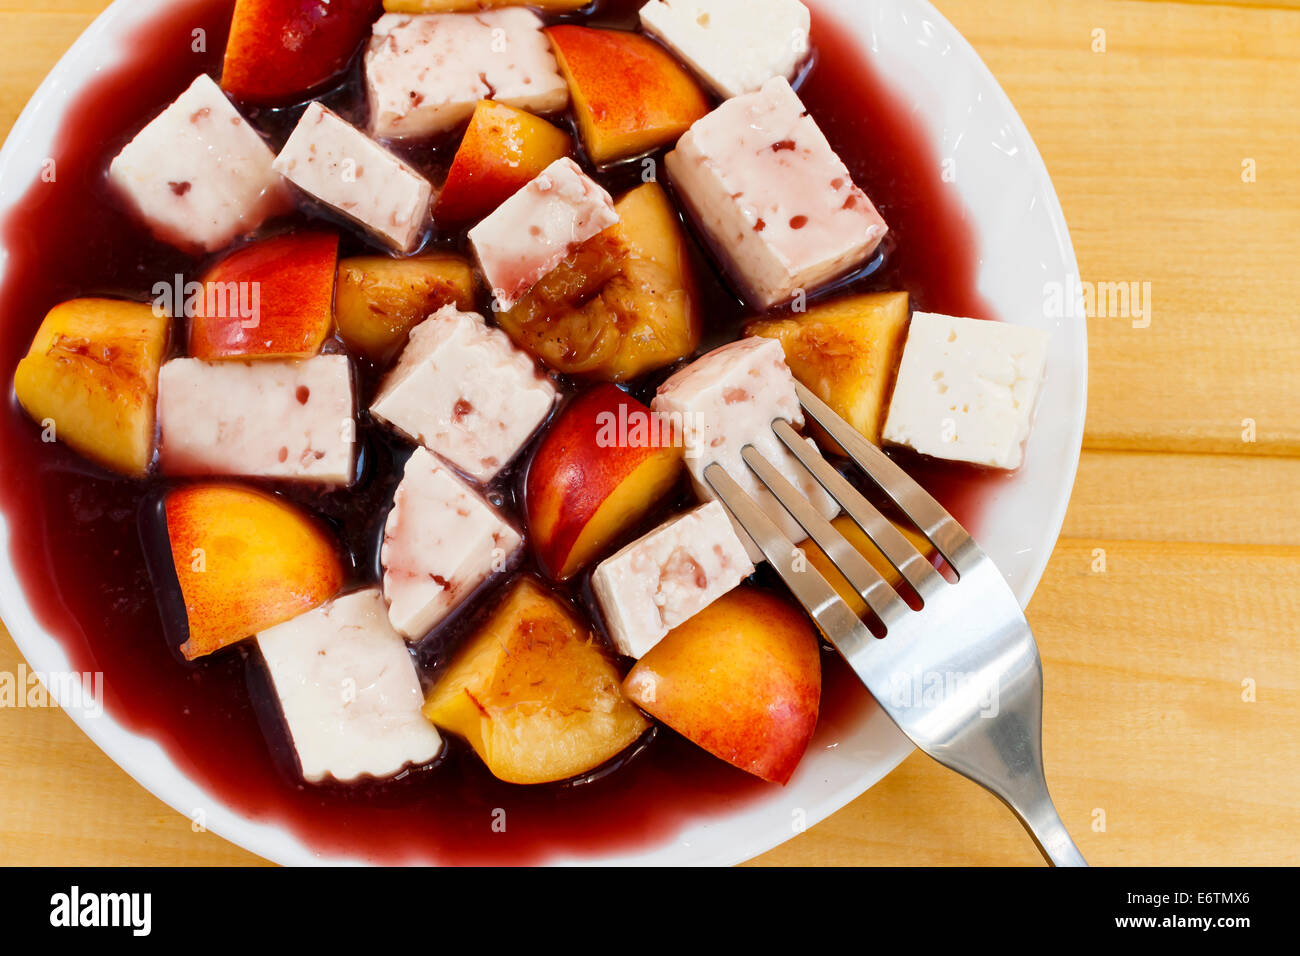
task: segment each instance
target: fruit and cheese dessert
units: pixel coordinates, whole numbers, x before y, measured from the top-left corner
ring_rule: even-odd
[[[797,381],[923,477],[945,474],[972,487],[1021,462],[1047,352],[1043,333],[981,316],[976,297],[947,285],[971,271],[918,231],[943,203],[890,189],[845,131],[845,112],[829,91],[854,71],[800,0],[532,0],[336,0],[327,7],[295,0],[208,0],[169,22],[230,27],[224,50],[88,156],[121,248],[134,250],[134,268],[88,269],[28,327],[12,379],[28,447],[76,457],[75,505],[114,490],[120,553],[143,560],[125,588],[154,683],[222,688],[230,712],[249,711],[279,776],[275,800],[317,807],[338,789],[370,799],[504,802],[526,792],[606,791],[617,806],[656,754],[672,746],[688,776],[705,760],[773,785],[788,782],[815,737],[835,658],[702,477],[719,462],[797,544],[805,536],[745,465],[741,450],[753,445],[888,576],[893,570],[772,432],[775,418],[803,429]],[[807,544],[809,563],[845,589],[821,553]],[[805,440],[833,459],[838,449],[810,427]]]

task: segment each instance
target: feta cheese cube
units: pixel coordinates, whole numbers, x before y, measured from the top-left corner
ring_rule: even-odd
[[[383,571],[383,587],[393,628],[414,643],[439,624],[492,574],[503,569],[522,544],[522,537],[482,498],[426,449],[417,448],[405,467],[386,525],[380,558]]]
[[[244,119],[209,75],[201,74],[186,91],[134,137],[110,163],[108,178],[158,237],[177,246],[213,251],[260,226],[265,220],[291,208],[291,200],[280,176],[271,168],[275,154]]]
[[[324,355],[302,361],[210,362],[185,358],[170,360],[160,369],[157,412],[160,431],[160,462],[163,473],[175,475],[230,475],[293,479],[345,486],[352,480],[355,409],[351,372],[346,355]]]
[[[772,422],[781,417],[800,428],[805,421],[780,341],[762,338],[745,338],[714,350],[678,372],[661,385],[651,407],[683,434],[686,464],[699,497],[705,501],[717,498],[705,480],[705,471],[716,461],[795,544],[808,536],[744,462],[742,449],[751,444],[828,520],[838,514],[838,505],[788,450],[772,431]],[[756,563],[763,555],[743,531],[740,535]]]
[[[755,570],[722,505],[712,501],[670,521],[600,563],[591,582],[614,644],[622,655],[640,659],[667,634],[739,584]]]
[[[409,252],[417,245],[427,221],[433,186],[419,172],[316,101],[310,104],[272,165],[276,171],[309,195],[366,228],[399,251]]]
[[[554,384],[540,372],[530,356],[516,348],[503,331],[487,326],[482,317],[447,306],[412,330],[410,341],[381,386],[371,408],[372,414],[437,454],[479,482],[490,482],[515,456],[549,414],[558,395]]]
[[[799,69],[809,56],[810,12],[799,0],[652,0],[640,9],[640,20],[644,30],[659,39],[682,59],[723,99],[754,92],[768,80],[779,75],[793,82]]]
[[[569,94],[539,17],[531,11],[517,8],[473,12],[422,15],[386,14],[377,19],[364,60],[372,135],[383,138],[429,137],[452,129],[469,118],[478,100],[490,99],[538,114],[560,111],[568,104]]]
[[[1032,415],[1045,368],[1048,334],[1042,330],[997,322],[919,312],[913,314],[882,439],[933,457],[1011,470],[1022,464],[1023,445],[1031,429]]]
[[[610,195],[586,175],[572,159],[558,159],[469,232],[470,242],[501,311],[513,307],[538,281],[557,267],[577,246],[620,221]]]
[[[266,664],[306,781],[319,782],[329,778],[344,783],[367,775],[378,778],[394,776],[406,767],[430,762],[443,750],[438,730],[422,715],[423,695],[413,659],[403,639],[390,627],[381,593],[374,588],[336,598],[322,606],[258,634],[257,643]]]
[[[759,91],[730,99],[692,126],[665,160],[667,170],[692,215],[730,271],[745,298],[755,306],[766,310],[847,274],[867,262],[887,232],[885,222],[834,151],[784,76],[766,82]]]

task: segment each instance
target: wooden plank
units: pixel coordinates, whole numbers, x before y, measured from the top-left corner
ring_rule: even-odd
[[[1046,691],[1044,736],[1049,778],[1059,810],[1087,858],[1096,865],[1263,865],[1295,863],[1294,834],[1300,826],[1300,666],[1294,650],[1300,595],[1294,583],[1300,570],[1300,549],[1122,542],[1108,544],[1106,573],[1093,572],[1093,542],[1062,541],[1029,613],[1043,654]],[[918,754],[890,777],[828,821],[755,861],[767,865],[916,864],[1038,865],[1036,853],[1012,816],[990,795]],[[1242,701],[1244,679],[1256,681],[1256,702]]]
[[[1181,4],[1225,6],[1234,6],[1250,8],[1260,8],[1284,10],[1300,10],[1300,0],[1142,0],[1142,2],[1159,2]]]
[[[941,8],[974,44],[1011,96],[1041,148],[1063,203],[1086,282],[1151,283],[1150,327],[1133,329],[1133,318],[1104,316],[1090,319],[1091,395],[1087,436],[1089,447],[1164,449],[1281,454],[1300,453],[1300,326],[1300,271],[1294,268],[1295,235],[1300,235],[1300,169],[1294,161],[1300,138],[1300,18],[1292,11],[1140,2],[1031,4],[944,0]],[[1105,53],[1092,53],[1093,30],[1105,29]],[[1257,182],[1241,181],[1245,159],[1256,161]],[[1241,440],[1245,419],[1255,421],[1256,442]]]
[[[1271,545],[1300,545],[1300,459],[1242,456],[1099,451],[1084,451],[1062,534],[1067,537],[1099,541],[1117,539]]]

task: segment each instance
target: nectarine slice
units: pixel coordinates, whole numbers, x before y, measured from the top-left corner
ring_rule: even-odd
[[[517,344],[560,373],[616,382],[630,380],[690,355],[699,344],[701,325],[688,249],[678,217],[663,189],[653,181],[631,190],[614,204],[621,221],[586,242],[529,291],[513,309],[498,314],[496,319]]]
[[[555,420],[531,462],[526,483],[526,509],[533,545],[543,566],[559,580],[568,579],[600,555],[636,523],[676,484],[683,468],[683,453],[676,436],[650,409],[615,386],[604,383],[579,395]]]
[[[624,680],[625,694],[641,708],[720,759],[770,782],[788,783],[816,728],[821,688],[819,641],[810,622],[797,607],[769,592],[743,586],[723,596],[670,633],[638,662]]]
[[[445,224],[465,223],[482,219],[535,178],[553,162],[568,154],[572,144],[568,135],[546,121],[514,107],[484,99],[478,103],[451,166],[434,210],[435,220]]]
[[[788,365],[795,377],[877,446],[909,326],[909,297],[905,291],[857,295],[813,306],[804,314],[788,318],[754,321],[747,326],[745,334],[774,338],[782,343]],[[826,437],[815,429],[815,437]]]
[[[188,356],[208,361],[231,359],[306,359],[318,354],[331,329],[339,236],[329,232],[302,232],[273,237],[246,245],[219,262],[203,277],[204,292],[190,321]]]
[[[560,68],[568,83],[579,128],[587,154],[597,166],[635,156],[676,141],[691,125],[710,111],[709,100],[691,75],[661,46],[641,34],[571,25],[561,25],[547,28]]]
[[[475,280],[471,266],[464,257],[447,253],[434,253],[402,259],[379,256],[362,256],[343,259],[339,262],[334,311],[338,333],[349,346],[376,361],[386,361],[405,344],[410,330],[449,304],[462,311],[475,311]]]
[[[621,694],[618,672],[587,629],[563,602],[529,577],[520,580],[484,626],[461,648],[427,698],[423,713],[440,728],[465,738],[496,777],[510,783],[535,784],[567,779],[595,769],[634,743],[651,725]]]
[[[186,610],[189,634],[180,651],[188,661],[204,656],[319,606],[336,594],[343,582],[343,568],[333,540],[311,519],[279,497],[229,484],[184,485],[168,493],[163,503],[172,557]]]
[[[239,100],[263,104],[282,103],[300,99],[342,71],[366,38],[381,9],[381,0],[275,0],[236,0],[221,78],[221,87]]]
[[[146,473],[153,459],[155,443],[155,415],[159,370],[169,337],[171,319],[145,304],[114,300],[89,298],[68,301],[57,306],[46,315],[25,357],[18,363],[14,376],[15,395],[25,411],[55,438],[111,470],[138,477]]]

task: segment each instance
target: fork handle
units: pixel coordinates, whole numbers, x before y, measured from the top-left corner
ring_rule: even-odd
[[[1087,867],[1087,863],[1070,836],[1051,799],[1044,790],[1044,795],[1023,810],[1013,804],[1009,804],[1047,861],[1054,866]]]

